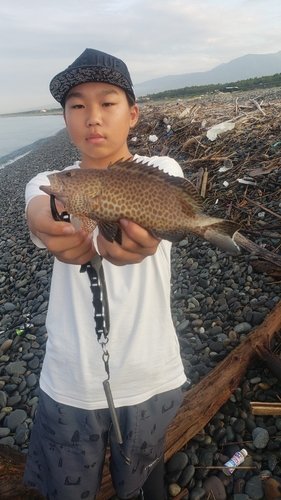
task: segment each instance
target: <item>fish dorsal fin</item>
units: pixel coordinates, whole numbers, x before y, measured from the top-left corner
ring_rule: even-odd
[[[116,162],[109,164],[108,169],[112,171],[127,172],[131,175],[137,175],[140,177],[146,177],[154,178],[161,182],[170,184],[173,188],[177,190],[177,194],[180,198],[183,206],[192,206],[194,212],[198,213],[202,212],[203,206],[203,200],[193,184],[188,180],[184,178],[171,175],[161,170],[156,166],[149,165],[148,162],[141,162],[131,159],[125,160],[121,159]]]
[[[187,179],[180,177],[170,176],[168,173],[168,178],[164,179],[177,190],[177,194],[180,199],[184,209],[185,206],[191,207],[195,213],[201,213],[203,209],[203,202],[202,198],[195,187],[192,182]]]
[[[107,169],[113,171],[128,172],[132,175],[137,175],[146,177],[148,176],[152,176],[156,178],[165,180],[167,176],[170,177],[169,175],[161,170],[156,166],[151,165],[147,162],[139,162],[133,159],[128,159],[124,161],[121,159],[114,163],[110,163]]]

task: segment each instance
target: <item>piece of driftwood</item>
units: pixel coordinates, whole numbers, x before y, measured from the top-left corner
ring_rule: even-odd
[[[235,235],[235,242],[241,247],[245,249],[250,252],[252,252],[256,255],[277,265],[281,267],[281,256],[272,252],[270,252],[264,248],[259,246],[241,234],[241,233],[237,232]]]
[[[253,415],[271,415],[269,416],[276,415],[281,415],[281,402],[277,403],[265,402],[250,402],[251,411]]]
[[[169,459],[174,453],[180,449],[206,425],[219,409],[227,400],[238,385],[249,364],[252,362],[256,355],[256,351],[257,347],[266,346],[281,326],[281,300],[269,314],[261,325],[248,335],[244,342],[234,350],[215,368],[193,388],[185,394],[184,402],[169,428],[166,444],[165,460]]]
[[[0,500],[44,500],[44,497],[36,490],[34,488],[30,488],[22,484],[26,456],[22,452],[16,451],[5,445],[0,445]]]
[[[256,355],[257,349],[267,345],[281,326],[281,300],[270,313],[261,325],[250,334],[245,341],[241,344],[193,388],[185,394],[183,403],[176,416],[168,429],[165,454],[165,462],[178,451],[205,426],[227,400],[238,385],[246,369]],[[0,446],[0,482],[1,500],[42,500],[42,495],[21,485],[25,457],[20,453]],[[96,500],[108,500],[114,493],[108,466],[109,458],[107,454],[103,475],[102,487]],[[12,459],[21,455],[20,459]]]

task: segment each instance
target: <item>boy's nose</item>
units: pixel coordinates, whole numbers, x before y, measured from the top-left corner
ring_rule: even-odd
[[[87,119],[87,126],[101,125],[101,118],[99,112],[96,110],[91,110],[93,111],[89,112]]]

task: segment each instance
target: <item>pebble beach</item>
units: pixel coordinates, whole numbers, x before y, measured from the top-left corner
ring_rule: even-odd
[[[38,403],[38,384],[47,338],[45,323],[53,259],[47,250],[36,248],[30,239],[24,211],[24,191],[26,183],[40,171],[61,169],[79,159],[79,153],[69,140],[66,130],[62,131],[10,166],[0,170],[1,196],[0,281],[0,443],[27,454],[29,438]],[[166,486],[168,499],[202,500],[273,500],[281,497],[281,415],[252,415],[250,402],[279,402],[281,394],[281,382],[260,359],[253,364],[249,366],[240,383],[229,399],[206,426],[166,463]],[[258,257],[244,250],[239,257],[231,257],[209,244],[192,236],[172,247],[171,309],[174,323],[179,339],[186,374],[193,387],[244,341],[248,334],[260,325],[280,300],[280,281],[274,280],[266,273],[256,272],[254,264]],[[227,476],[220,467],[243,447],[248,453],[242,466]],[[280,354],[280,336],[276,335],[270,346]]]

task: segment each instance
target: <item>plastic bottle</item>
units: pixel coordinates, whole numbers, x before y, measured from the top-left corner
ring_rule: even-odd
[[[240,451],[235,453],[231,459],[224,464],[225,467],[229,467],[224,469],[223,470],[224,474],[228,475],[228,476],[232,474],[236,468],[238,466],[242,463],[248,454],[248,453],[245,449],[241,449]]]

